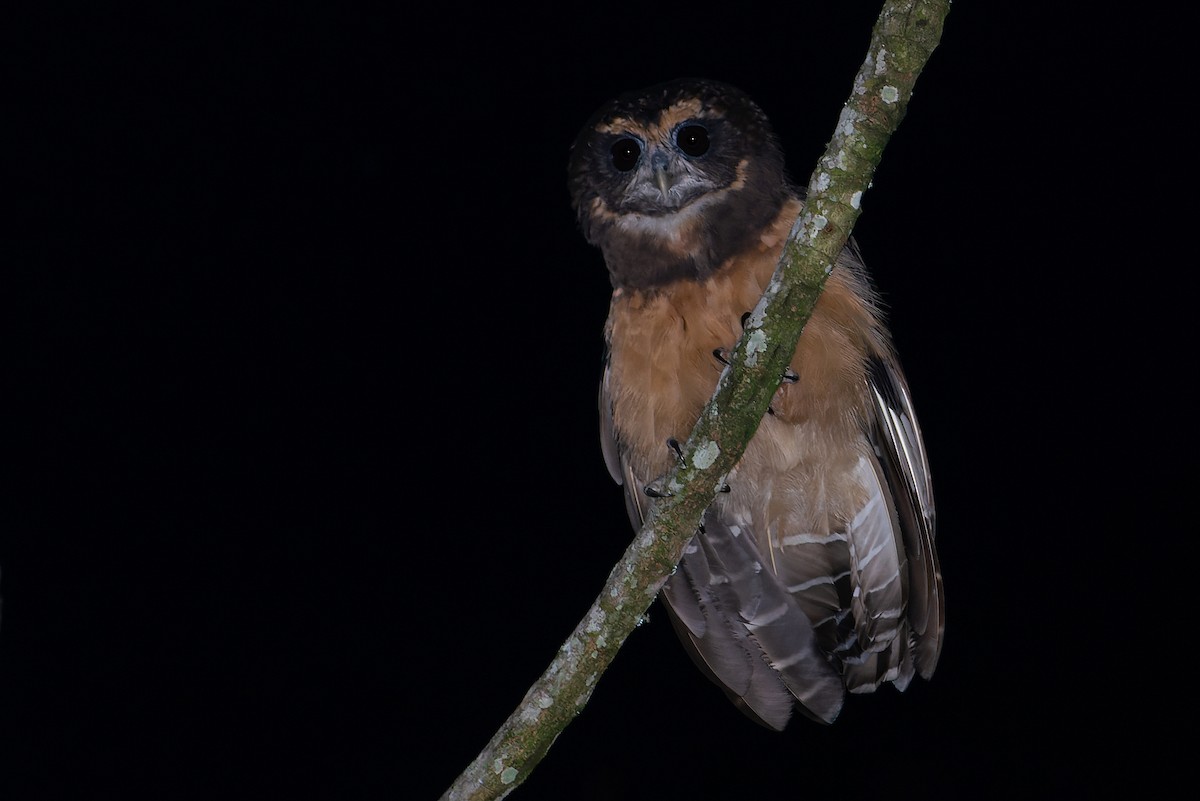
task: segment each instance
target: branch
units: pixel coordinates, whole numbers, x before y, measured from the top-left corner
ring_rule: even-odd
[[[656,502],[637,536],[610,574],[601,593],[546,670],[484,749],[442,796],[442,801],[481,801],[502,798],[526,779],[563,729],[585,706],[600,676],[647,611],[693,535],[704,512],[740,458],[766,411],[826,280],[860,212],[860,199],[869,186],[886,144],[904,115],[915,81],[939,41],[950,0],[887,0],[873,31],[870,47],[829,143],[809,181],[806,208],[792,229],[773,279],[749,319],[727,367],[665,484],[673,494]]]

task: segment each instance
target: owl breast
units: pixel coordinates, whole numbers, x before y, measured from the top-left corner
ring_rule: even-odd
[[[607,330],[613,424],[636,480],[647,483],[669,472],[673,456],[666,443],[671,438],[683,443],[714,391],[724,365],[714,355],[714,349],[732,349],[742,334],[742,316],[756,305],[773,274],[789,228],[801,209],[798,200],[784,206],[777,220],[762,233],[755,248],[728,261],[704,281],[677,281],[653,291],[621,290],[614,293]],[[741,478],[723,503],[742,506],[774,497],[769,516],[804,514],[807,530],[822,530],[836,523],[843,510],[828,509],[821,500],[832,483],[851,473],[860,455],[846,444],[860,442],[867,409],[865,364],[874,344],[861,334],[876,328],[875,313],[852,267],[837,268],[831,276],[798,345],[792,364],[800,380],[782,385],[772,402],[771,411],[735,471]],[[790,477],[773,491],[764,493],[766,477]]]

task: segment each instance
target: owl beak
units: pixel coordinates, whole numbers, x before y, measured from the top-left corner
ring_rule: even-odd
[[[668,174],[665,168],[655,168],[653,175],[655,183],[665,199],[668,195],[669,191],[674,183],[673,177]]]
[[[669,170],[670,160],[668,156],[661,151],[657,151],[652,154],[650,163],[654,182],[664,198],[669,197],[669,191],[677,182],[676,176]]]

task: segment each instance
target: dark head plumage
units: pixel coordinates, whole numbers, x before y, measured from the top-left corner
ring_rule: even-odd
[[[743,91],[722,82],[690,78],[667,82],[618,96],[595,112],[572,145],[568,171],[571,196],[584,236],[603,251],[614,286],[649,289],[683,278],[701,279],[717,270],[729,255],[738,251],[772,221],[785,201],[795,193],[785,175],[784,157],[766,115]]]

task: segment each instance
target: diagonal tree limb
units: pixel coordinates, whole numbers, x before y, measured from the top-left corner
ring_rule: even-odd
[[[887,0],[874,27],[869,50],[825,152],[809,180],[806,207],[792,229],[775,275],[752,315],[709,404],[705,408],[665,485],[673,495],[657,501],[639,533],[611,572],[598,599],[503,726],[442,797],[442,801],[479,801],[502,798],[527,778],[558,735],[584,707],[598,679],[643,616],[678,561],[706,509],[741,456],[767,410],[807,320],[859,213],[860,199],[869,186],[885,146],[902,119],[916,79],[939,42],[950,0]]]

